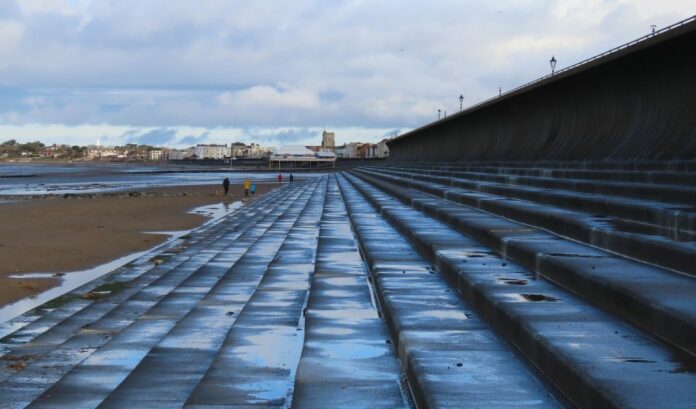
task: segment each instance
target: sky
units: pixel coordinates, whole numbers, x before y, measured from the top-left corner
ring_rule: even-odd
[[[459,96],[464,95],[464,108],[522,84],[549,73],[549,58],[556,57],[558,70],[649,33],[653,24],[661,28],[696,14],[696,0],[535,0],[459,1],[373,0],[369,1],[283,0],[245,1],[225,0],[0,0],[0,141],[11,139],[76,145],[137,143],[181,147],[202,143],[256,142],[266,146],[320,143],[322,130],[335,131],[337,144],[353,141],[374,142],[436,120],[438,109],[451,113],[459,110]]]

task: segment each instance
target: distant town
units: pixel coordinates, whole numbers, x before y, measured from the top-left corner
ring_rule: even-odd
[[[335,133],[323,131],[321,145],[293,146],[289,149],[262,146],[256,143],[233,142],[229,144],[199,144],[183,149],[137,144],[128,144],[121,146],[103,146],[99,144],[86,146],[72,146],[61,144],[46,145],[41,142],[20,143],[15,140],[9,140],[0,144],[0,161],[16,161],[36,159],[57,159],[79,161],[102,160],[143,161],[210,160],[268,159],[275,155],[292,155],[299,156],[303,155],[302,151],[324,157],[328,155],[334,158],[358,159],[385,158],[390,154],[387,144],[388,139],[384,139],[377,143],[352,142],[337,146],[335,144]]]

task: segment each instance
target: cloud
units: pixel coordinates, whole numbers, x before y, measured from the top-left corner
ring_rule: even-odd
[[[175,129],[165,128],[160,128],[149,131],[137,137],[136,141],[140,144],[153,145],[157,146],[162,145],[170,144],[175,141],[175,139],[177,132]]]
[[[458,111],[460,93],[468,106],[497,94],[499,86],[507,90],[549,73],[548,59],[554,54],[559,69],[649,32],[651,23],[661,27],[689,16],[696,7],[696,0],[526,0],[421,2],[413,0],[376,2],[300,0],[289,3],[281,0],[258,2],[222,1],[195,2],[155,0],[90,1],[86,0],[0,0],[0,125],[23,127],[52,138],[56,129],[110,129],[108,136],[117,142],[127,130],[136,129],[138,138],[155,129],[160,131],[147,137],[165,144],[245,137],[273,143],[312,140],[324,128],[348,131],[347,139],[371,138],[394,129],[413,129],[437,118],[437,110]],[[83,135],[86,142],[100,135]]]

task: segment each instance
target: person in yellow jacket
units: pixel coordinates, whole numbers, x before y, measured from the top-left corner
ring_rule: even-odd
[[[244,193],[245,197],[248,197],[250,187],[251,183],[249,179],[250,178],[245,178],[244,182],[243,183]]]

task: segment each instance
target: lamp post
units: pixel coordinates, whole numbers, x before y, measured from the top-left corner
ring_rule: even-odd
[[[556,60],[554,56],[553,55],[550,61],[549,60],[552,72],[552,76],[555,72],[555,69],[557,61]]]
[[[464,98],[462,94],[461,93],[459,97],[460,107],[460,112],[463,108],[463,102]]]
[[[441,109],[438,109],[438,119],[441,119]]]

